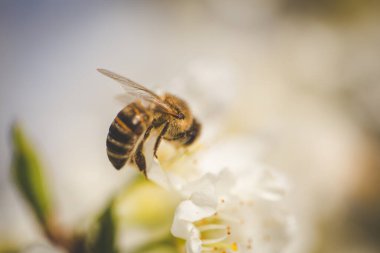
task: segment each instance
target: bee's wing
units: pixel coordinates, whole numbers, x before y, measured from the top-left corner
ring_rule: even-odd
[[[106,69],[97,69],[99,72],[119,82],[124,89],[130,94],[134,96],[138,97],[146,101],[154,104],[159,107],[162,111],[162,112],[173,115],[173,116],[178,117],[178,113],[169,105],[162,100],[159,96],[152,91],[145,87],[131,80]]]

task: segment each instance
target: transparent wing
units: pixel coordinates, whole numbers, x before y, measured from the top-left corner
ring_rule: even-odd
[[[176,117],[178,117],[178,113],[166,103],[156,94],[147,88],[131,80],[106,69],[97,69],[99,72],[115,80],[120,83],[123,88],[130,94],[134,96],[138,97],[146,101],[154,104],[160,108],[164,113],[167,113],[172,115]]]

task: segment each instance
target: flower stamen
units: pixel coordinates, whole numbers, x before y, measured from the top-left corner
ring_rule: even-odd
[[[198,226],[197,229],[201,232],[207,231],[210,230],[227,230],[227,226],[223,224],[210,224],[206,225]]]
[[[213,245],[223,241],[227,238],[227,235],[224,235],[217,238],[209,239],[202,240],[202,244],[208,245],[213,244]]]
[[[209,217],[203,219],[195,223],[196,227],[199,232],[202,246],[202,252],[222,253],[233,252],[238,251],[238,247],[236,242],[229,242],[228,238],[231,236],[231,229],[230,222],[239,222],[239,220],[230,216],[219,213],[215,213],[215,214]]]
[[[233,243],[215,243],[211,245],[207,246],[202,246],[202,252],[215,252],[213,253],[220,252],[231,252],[229,251],[237,252],[238,250],[238,246],[236,242],[231,242]]]

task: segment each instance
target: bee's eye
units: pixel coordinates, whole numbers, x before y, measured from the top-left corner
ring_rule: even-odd
[[[191,130],[187,132],[187,139],[184,144],[185,145],[189,145],[193,143],[198,137],[200,134],[201,129],[201,125],[195,120],[194,121],[190,129],[192,129]]]
[[[183,113],[178,113],[177,116],[178,119],[184,119],[185,117]]]

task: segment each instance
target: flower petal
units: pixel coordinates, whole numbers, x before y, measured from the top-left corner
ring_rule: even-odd
[[[190,232],[190,238],[186,243],[186,252],[189,253],[201,253],[202,247],[202,243],[200,239],[199,231],[194,227],[193,227]]]
[[[177,208],[174,218],[173,224],[171,230],[173,235],[184,239],[188,239],[191,231],[194,227],[191,223],[212,215],[216,212],[215,208],[208,206],[199,206],[195,204],[190,200],[186,200],[181,202]]]

